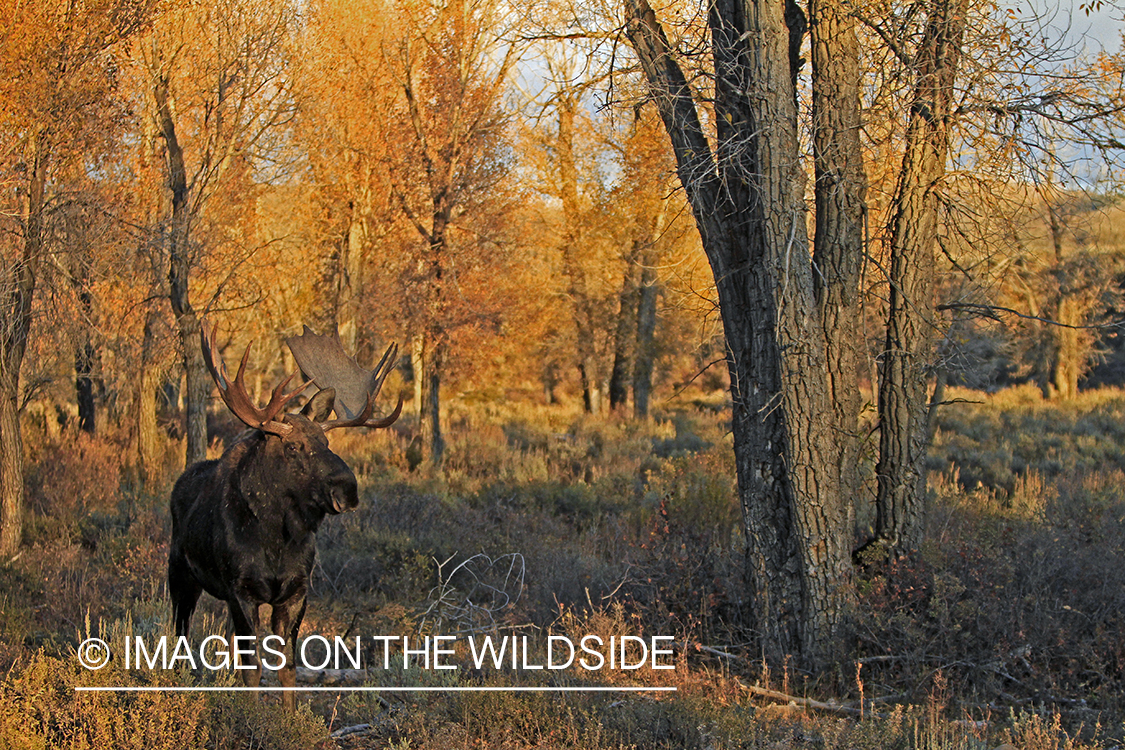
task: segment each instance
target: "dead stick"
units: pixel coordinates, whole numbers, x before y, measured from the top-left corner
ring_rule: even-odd
[[[843,705],[827,703],[811,699],[790,695],[769,689],[745,684],[739,680],[739,684],[753,694],[763,697],[810,709],[854,716],[869,716],[873,718],[882,718],[879,714],[872,711],[863,712],[859,709]]]

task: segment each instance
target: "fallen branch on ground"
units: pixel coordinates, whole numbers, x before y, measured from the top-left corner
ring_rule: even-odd
[[[833,703],[829,703],[787,694],[766,688],[749,685],[738,679],[738,684],[754,695],[809,709],[865,718],[884,718],[881,714],[869,709],[862,710],[852,706]],[[870,704],[876,701],[865,701],[865,704]]]

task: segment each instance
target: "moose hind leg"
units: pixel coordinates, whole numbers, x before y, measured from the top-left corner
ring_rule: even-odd
[[[306,608],[306,596],[303,592],[281,603],[273,605],[271,616],[271,629],[274,634],[284,639],[284,664],[278,671],[279,682],[283,688],[291,688],[282,692],[282,705],[288,713],[296,710],[296,695],[293,689],[296,685],[295,668],[297,643],[299,630]]]
[[[169,559],[168,580],[168,589],[172,604],[173,622],[177,636],[189,636],[191,619],[202,591],[201,587],[191,574],[185,561],[181,557],[174,556]]]

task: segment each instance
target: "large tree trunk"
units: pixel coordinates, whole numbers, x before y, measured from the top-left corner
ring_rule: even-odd
[[[878,491],[875,543],[893,555],[909,553],[921,544],[925,528],[925,456],[929,440],[929,397],[927,383],[935,340],[934,295],[938,211],[937,190],[944,174],[948,150],[949,118],[966,17],[967,0],[931,0],[925,32],[915,56],[915,81],[902,167],[892,206],[888,325],[880,372],[879,408],[880,420],[880,455],[877,467]]]
[[[21,402],[20,373],[30,333],[33,301],[39,267],[43,253],[44,216],[47,161],[47,150],[38,137],[31,144],[31,169],[28,182],[23,220],[23,249],[21,257],[4,270],[5,276],[0,285],[3,320],[0,320],[0,559],[8,559],[16,554],[21,543],[24,499],[22,437],[19,418]]]
[[[833,656],[844,634],[850,595],[850,561],[840,489],[822,330],[818,324],[807,244],[788,33],[782,0],[740,3],[735,0],[716,0],[709,15],[716,70],[715,107],[718,141],[712,155],[685,78],[653,12],[645,0],[626,0],[627,30],[672,141],[679,176],[688,196],[715,279],[728,349],[732,387],[734,451],[747,540],[749,592],[747,605],[764,659],[776,662],[792,653],[806,668],[820,668]]]
[[[851,515],[860,492],[858,418],[861,401],[858,383],[858,365],[862,343],[859,325],[859,285],[864,249],[865,198],[867,185],[860,138],[859,47],[852,17],[839,0],[810,0],[809,24],[813,70],[812,103],[816,220],[813,260],[818,272],[814,274],[814,289],[825,339],[829,381],[835,413],[841,492]]]
[[[165,142],[167,178],[172,200],[172,213],[168,239],[169,275],[169,297],[180,335],[185,377],[185,428],[186,440],[185,463],[190,465],[205,458],[207,446],[206,400],[211,390],[211,381],[206,369],[200,344],[200,320],[190,301],[190,276],[193,260],[190,244],[190,216],[186,168],[170,104],[167,79],[159,78],[154,87],[157,119]]]

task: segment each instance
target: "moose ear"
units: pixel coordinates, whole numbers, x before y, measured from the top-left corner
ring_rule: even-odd
[[[309,400],[300,413],[307,418],[315,422],[323,422],[327,420],[334,407],[336,393],[334,389],[329,388],[321,390]]]

